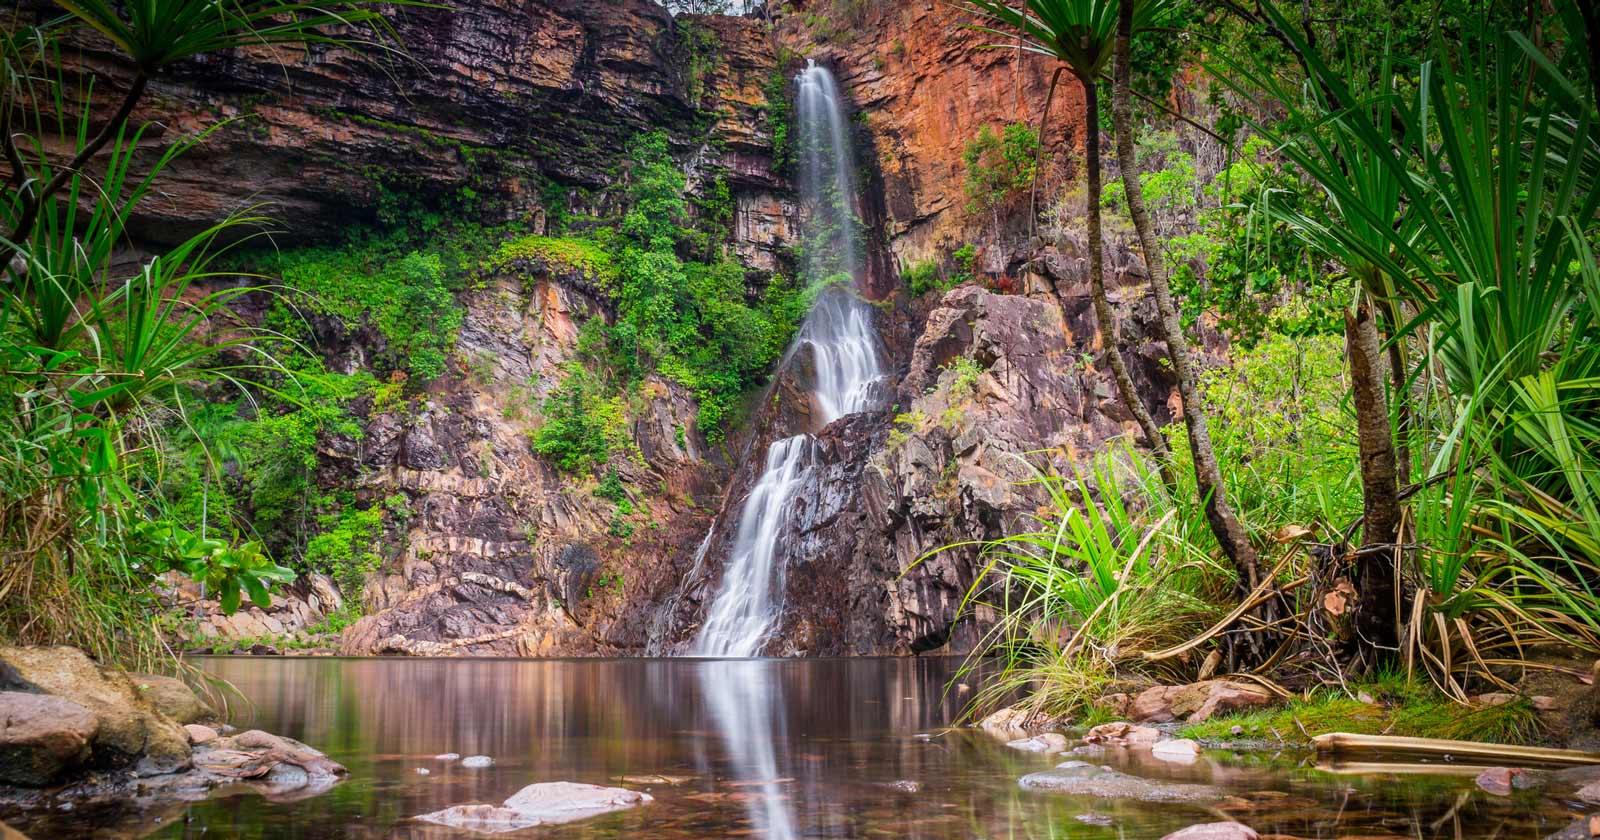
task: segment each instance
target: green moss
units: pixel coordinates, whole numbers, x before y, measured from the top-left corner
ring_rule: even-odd
[[[486,271],[502,271],[517,262],[531,260],[542,261],[553,268],[578,272],[595,281],[607,286],[615,282],[618,272],[612,255],[602,243],[587,238],[528,235],[506,241],[482,264]]]
[[[1379,702],[1368,703],[1331,689],[1271,709],[1239,715],[1225,715],[1181,729],[1180,736],[1202,740],[1262,739],[1294,745],[1308,745],[1312,737],[1333,732],[1432,738],[1522,745],[1538,740],[1540,733],[1538,716],[1528,700],[1521,698],[1500,705],[1464,706],[1432,690],[1391,680],[1365,686],[1352,686],[1352,693],[1366,692]],[[1233,735],[1234,727],[1239,727],[1243,734]]]

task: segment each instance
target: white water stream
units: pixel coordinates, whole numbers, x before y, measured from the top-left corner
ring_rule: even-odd
[[[739,511],[735,537],[717,593],[690,653],[724,660],[761,656],[782,616],[786,560],[784,545],[792,503],[807,484],[816,445],[808,433],[772,441],[767,448],[764,468]],[[839,90],[830,72],[813,64],[797,77],[797,118],[802,147],[800,189],[815,233],[807,247],[807,281],[816,282],[846,273],[853,283],[864,272],[854,222],[853,162]],[[753,660],[705,662],[699,680],[736,776],[760,784],[746,808],[753,826],[766,840],[793,840],[797,835],[796,818],[785,790],[776,749],[784,708],[771,683],[772,672]],[[834,287],[819,294],[783,364],[808,350],[812,356],[814,419],[823,425],[872,406],[874,383],[885,375],[869,307],[847,289]]]
[[[748,657],[760,655],[781,615],[784,586],[783,537],[792,500],[805,482],[813,448],[811,436],[802,434],[772,442],[767,449],[765,469],[742,505],[734,541],[717,594],[691,650],[694,655],[716,657]],[[798,123],[804,146],[801,158],[801,200],[810,210],[812,223],[830,234],[823,238],[835,252],[821,255],[816,247],[808,248],[808,273],[814,281],[830,268],[840,268],[854,279],[862,273],[862,263],[852,230],[854,199],[852,186],[853,160],[837,85],[828,69],[812,64],[798,77]],[[809,350],[813,358],[813,399],[822,425],[871,407],[874,384],[885,374],[869,307],[845,289],[831,288],[821,292],[806,319],[789,356]]]

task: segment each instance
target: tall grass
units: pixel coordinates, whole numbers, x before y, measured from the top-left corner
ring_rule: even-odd
[[[1203,509],[1183,510],[1172,503],[1151,464],[1140,454],[1124,449],[1100,455],[1089,468],[1068,476],[1037,470],[1030,483],[1044,490],[1048,503],[1014,534],[982,544],[983,567],[964,600],[963,609],[991,608],[999,617],[966,665],[970,670],[990,656],[998,656],[998,668],[988,673],[968,712],[977,715],[1023,697],[1023,708],[1052,715],[1069,714],[1089,704],[1115,675],[1140,662],[1139,653],[1187,637],[1221,613],[1198,593],[1206,581],[1229,577],[1228,567],[1195,549],[1198,534],[1209,534]]]
[[[274,337],[232,316],[241,288],[213,289],[215,260],[259,231],[263,219],[247,214],[227,218],[164,253],[125,265],[131,244],[125,226],[171,165],[210,132],[169,144],[152,160],[136,154],[146,134],[133,117],[149,79],[177,61],[197,53],[246,45],[317,42],[349,43],[366,25],[382,35],[388,25],[362,2],[252,0],[220,6],[195,0],[152,0],[129,5],[92,0],[62,0],[63,16],[33,27],[15,19],[0,46],[0,140],[9,177],[0,200],[0,464],[0,638],[11,643],[74,643],[107,660],[148,667],[171,660],[159,633],[169,618],[155,607],[155,584],[162,573],[176,571],[208,586],[230,612],[246,597],[264,606],[271,586],[293,578],[254,542],[182,528],[165,515],[158,490],[163,453],[195,437],[182,412],[182,397],[222,388],[292,388],[294,379],[265,349]],[[90,117],[104,84],[82,83],[62,59],[61,39],[84,27],[100,33],[125,54],[132,77],[107,120],[96,129]],[[347,27],[340,36],[325,31],[332,23]]]

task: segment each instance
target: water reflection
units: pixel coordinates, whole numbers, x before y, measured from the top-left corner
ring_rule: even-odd
[[[102,837],[435,840],[476,836],[415,822],[413,816],[473,801],[499,802],[528,783],[554,781],[619,784],[648,790],[657,800],[644,808],[557,828],[502,835],[523,840],[703,840],[707,838],[901,838],[933,840],[1069,837],[1087,840],[1153,840],[1181,826],[1230,816],[1265,833],[1306,838],[1384,837],[1423,840],[1537,840],[1571,821],[1561,803],[1529,790],[1498,798],[1477,790],[1470,776],[1377,774],[1341,777],[1315,768],[1305,756],[1208,754],[1189,766],[1165,764],[1145,753],[1107,753],[1091,759],[1147,778],[1221,785],[1231,795],[1216,806],[1162,805],[1056,796],[1019,791],[1016,780],[1062,759],[1018,752],[972,729],[944,727],[957,713],[957,694],[944,692],[955,665],[947,660],[700,660],[564,661],[252,659],[209,659],[204,666],[231,681],[253,702],[235,720],[317,744],[351,769],[351,779],[314,798],[274,802],[245,791],[135,814],[76,809],[17,821],[33,839]],[[432,759],[441,752],[493,755],[495,766],[475,771]],[[623,776],[680,777],[680,783],[620,781]]]
[[[781,730],[785,720],[785,702],[774,683],[774,663],[749,659],[705,661],[700,663],[700,683],[721,737],[732,773],[742,782],[758,787],[759,795],[750,797],[746,805],[751,821],[767,840],[793,840],[796,836],[794,811],[782,790],[776,745],[787,741]]]

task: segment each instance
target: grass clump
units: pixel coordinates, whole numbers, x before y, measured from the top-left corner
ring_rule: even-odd
[[[590,238],[529,235],[508,240],[501,245],[484,261],[483,268],[489,272],[502,271],[520,262],[537,260],[554,269],[576,272],[607,287],[616,282],[618,273],[612,254],[601,242]]]
[[[1263,739],[1288,745],[1309,745],[1313,737],[1334,732],[1475,741],[1517,745],[1538,742],[1542,731],[1536,710],[1527,698],[1517,698],[1503,704],[1464,706],[1422,683],[1407,683],[1401,676],[1349,687],[1352,693],[1369,695],[1378,702],[1369,703],[1336,689],[1320,689],[1280,707],[1242,714],[1220,716],[1182,728],[1180,736],[1199,740],[1222,741],[1239,738]],[[1241,735],[1232,734],[1235,727],[1243,731]]]

